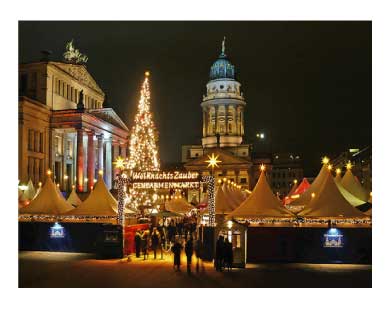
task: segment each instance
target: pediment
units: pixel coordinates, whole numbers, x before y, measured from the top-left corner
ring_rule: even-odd
[[[73,77],[73,78],[89,87],[102,95],[104,95],[104,93],[90,74],[84,65],[74,64],[69,63],[55,62],[54,65],[58,67]]]
[[[129,132],[128,128],[118,115],[116,114],[112,108],[100,108],[102,109],[97,109],[87,110],[87,112],[109,123],[113,125]]]
[[[225,166],[251,166],[252,162],[243,158],[234,155],[228,151],[218,148],[214,150],[210,149],[202,156],[186,163],[184,166],[189,169],[198,168],[203,168],[208,166],[208,162],[206,162],[212,154],[218,157],[218,160],[222,161],[218,164],[220,167]]]

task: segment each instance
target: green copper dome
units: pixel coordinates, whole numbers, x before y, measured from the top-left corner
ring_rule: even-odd
[[[210,69],[210,80],[221,79],[235,79],[235,71],[234,67],[227,58],[225,54],[221,53],[219,57],[213,64]]]

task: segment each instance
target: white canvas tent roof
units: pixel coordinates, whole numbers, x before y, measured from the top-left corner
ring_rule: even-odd
[[[342,186],[353,195],[359,199],[365,202],[367,202],[369,197],[367,192],[366,191],[362,186],[356,179],[351,171],[351,169],[348,169],[345,174],[341,181]]]
[[[225,184],[225,188],[224,186],[223,189],[227,198],[230,200],[233,206],[233,209],[237,208],[243,201],[246,198],[242,198],[242,196],[239,196],[235,194],[231,185]]]
[[[79,206],[68,213],[68,215],[81,216],[117,216],[117,211],[118,203],[112,195],[107,188],[103,179],[101,175],[99,175],[98,180],[95,184],[93,191],[89,195],[87,199],[83,202]]]
[[[73,208],[58,192],[55,185],[52,180],[51,177],[47,177],[46,181],[42,188],[40,193],[36,198],[32,200],[29,206],[20,209],[20,214],[35,214],[58,215],[63,214],[68,212],[72,210]]]
[[[264,172],[262,172],[257,183],[250,196],[237,208],[226,217],[229,218],[239,218],[244,219],[253,218],[268,217],[272,218],[279,217],[294,217],[295,215],[289,211],[284,207],[281,204],[273,193],[267,182],[266,177]]]
[[[363,213],[351,205],[344,197],[339,190],[335,183],[331,173],[327,170],[321,189],[317,192],[315,197],[311,199],[310,203],[297,215],[308,217],[345,218],[353,218],[366,217]]]
[[[180,213],[180,214],[187,213],[194,209],[192,205],[187,202],[185,198],[176,196],[174,196],[171,200],[166,202],[165,206],[166,210],[173,212]]]
[[[372,216],[372,208],[371,208],[364,213],[364,214],[368,216]]]
[[[72,205],[76,207],[80,206],[82,202],[80,198],[78,196],[75,190],[75,188],[74,186],[68,198],[67,199],[68,202]]]
[[[292,206],[304,206],[308,204],[310,202],[311,198],[311,194],[313,193],[317,194],[317,193],[321,188],[324,181],[326,177],[326,175],[330,174],[327,164],[323,164],[321,169],[318,175],[314,180],[307,190],[298,198],[294,200],[289,204]]]
[[[338,188],[341,193],[350,204],[355,207],[365,204],[365,202],[359,199],[353,195],[343,187],[341,183],[334,180]]]
[[[33,184],[31,179],[30,179],[27,185],[27,188],[23,193],[21,197],[22,202],[23,201],[28,200],[32,200],[34,197],[36,193],[36,191]]]
[[[229,198],[225,192],[226,190],[226,185],[225,183],[221,186],[219,186],[216,192],[215,199],[215,210],[216,214],[227,214],[231,212],[232,212],[235,207],[235,205],[231,199]]]

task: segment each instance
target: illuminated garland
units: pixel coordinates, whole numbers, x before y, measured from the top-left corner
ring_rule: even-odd
[[[208,201],[209,219],[209,225],[211,226],[215,226],[215,178],[212,176],[202,176],[202,181],[207,183],[208,187]]]

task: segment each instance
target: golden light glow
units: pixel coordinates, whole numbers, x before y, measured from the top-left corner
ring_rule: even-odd
[[[98,173],[98,174],[102,176],[103,174],[103,170],[99,170]]]
[[[336,169],[336,174],[339,175],[337,174],[341,174],[341,169],[339,168]]]
[[[223,182],[221,181],[223,180],[219,179],[218,182],[220,184]]]
[[[50,169],[47,170],[47,175],[50,176],[51,176],[52,173]]]
[[[371,190],[370,195],[372,198],[372,192]]]
[[[313,192],[311,195],[312,199],[313,198],[315,197],[315,193]]]
[[[64,175],[64,180],[67,180],[68,179],[68,175]]]
[[[352,163],[349,161],[346,165],[347,170],[351,170],[352,166]]]
[[[42,187],[42,182],[39,182],[38,185],[40,187]]]
[[[211,156],[208,155],[209,160],[208,160],[204,162],[208,163],[208,166],[206,167],[212,167],[210,168],[218,167],[218,163],[223,162],[220,160],[218,160],[219,155],[215,156],[214,152],[213,154],[212,152]]]
[[[72,185],[72,189],[75,189],[75,185]]]
[[[333,166],[330,164],[328,166],[328,170],[331,171]]]
[[[148,76],[146,77],[150,76],[150,72],[148,71],[146,71],[145,74],[145,76]]]
[[[297,179],[294,179],[293,183],[294,181],[294,184],[298,184],[296,183],[298,182]]]
[[[265,171],[265,166],[266,165],[262,164],[260,165],[260,169],[262,172]]]
[[[229,220],[228,222],[227,220],[227,226],[230,230],[233,226],[233,221]]]
[[[120,156],[119,155],[116,159],[116,161],[112,163],[114,164],[116,169],[122,169],[120,170],[124,169],[125,166],[124,162],[126,161]]]
[[[223,178],[223,181],[226,182],[227,180],[227,178]]]
[[[322,159],[322,164],[328,164],[330,160],[327,156],[324,156]]]

